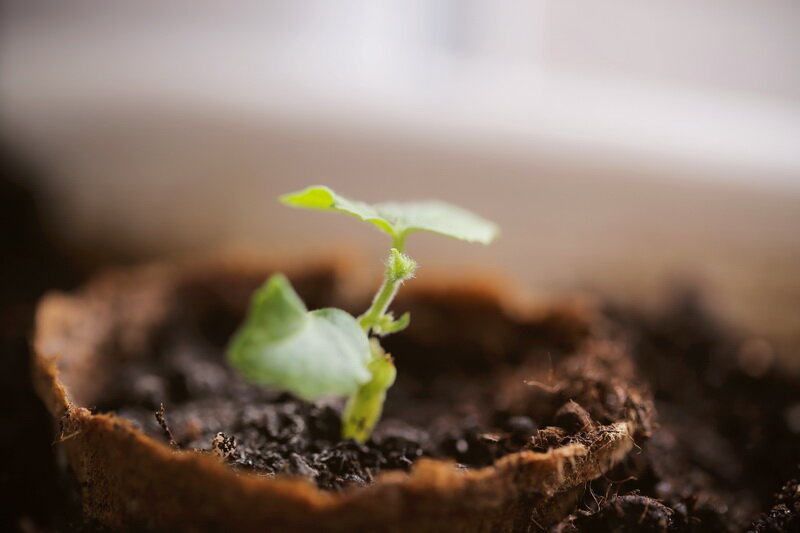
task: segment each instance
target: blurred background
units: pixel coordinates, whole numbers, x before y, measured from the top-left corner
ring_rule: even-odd
[[[464,205],[500,223],[504,237],[489,250],[419,235],[409,249],[426,266],[462,260],[504,271],[539,292],[587,287],[638,301],[652,298],[662,285],[689,278],[704,285],[724,313],[766,335],[800,339],[800,37],[800,4],[791,0],[576,1],[402,0],[285,2],[140,1],[134,2],[14,0],[4,2],[0,40],[0,110],[5,144],[34,169],[28,184],[35,189],[46,229],[61,246],[97,263],[178,254],[235,245],[313,250],[347,240],[377,254],[385,245],[381,235],[347,220],[286,210],[274,202],[277,194],[320,182],[363,200],[440,198]]]
[[[800,5],[790,0],[680,0],[667,3],[615,0],[599,4],[574,0],[493,1],[489,0],[257,2],[5,1],[0,32],[0,107],[4,145],[32,169],[26,184],[34,190],[46,232],[73,256],[94,264],[210,250],[235,245],[310,251],[348,241],[377,254],[384,246],[382,236],[351,221],[287,210],[274,202],[277,194],[319,182],[364,200],[439,198],[462,204],[500,223],[504,237],[489,250],[419,235],[410,248],[425,266],[457,260],[504,271],[538,293],[588,287],[625,299],[650,300],[663,285],[686,279],[703,285],[724,313],[766,335],[800,339]]]
[[[4,0],[0,22],[0,99],[3,340],[7,353],[24,352],[35,300],[45,289],[74,287],[92,271],[108,265],[236,247],[262,249],[266,254],[315,253],[344,245],[360,246],[378,269],[386,244],[382,235],[343,217],[309,214],[280,207],[276,195],[318,182],[365,201],[439,198],[465,206],[502,225],[502,238],[489,249],[425,235],[414,236],[408,249],[426,269],[456,264],[496,271],[524,285],[535,296],[583,289],[639,305],[651,305],[685,282],[699,285],[722,317],[779,348],[800,346],[800,3],[790,0],[577,1],[409,0],[282,2]],[[5,357],[7,377],[26,372],[24,358]],[[50,431],[25,418],[25,431]],[[21,391],[19,403],[33,397]]]

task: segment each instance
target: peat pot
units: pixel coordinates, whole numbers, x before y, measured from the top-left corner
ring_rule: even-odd
[[[638,385],[624,339],[612,336],[586,300],[528,306],[489,277],[456,279],[429,274],[404,286],[394,308],[412,313],[411,327],[384,342],[396,361],[399,379],[388,395],[385,414],[370,443],[338,442],[337,401],[308,405],[282,393],[247,384],[225,364],[223,349],[244,315],[252,291],[277,269],[274,265],[228,260],[158,264],[103,274],[73,294],[49,293],[39,305],[34,342],[33,379],[56,427],[54,451],[64,457],[87,523],[110,530],[299,532],[340,531],[490,532],[531,531],[554,523],[573,510],[587,482],[601,476],[629,454],[650,431],[652,409],[647,390]],[[280,265],[310,308],[337,306],[353,312],[365,308],[370,296],[351,281],[365,277],[339,261],[325,261],[311,265]]]

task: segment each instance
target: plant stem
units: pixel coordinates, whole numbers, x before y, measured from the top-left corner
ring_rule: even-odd
[[[342,439],[354,439],[362,443],[368,440],[376,423],[380,418],[387,391],[394,383],[396,372],[392,359],[383,350],[377,340],[373,338],[371,342],[372,359],[369,365],[371,380],[361,386],[357,392],[349,398],[342,416]]]
[[[372,358],[368,365],[371,377],[369,381],[361,386],[348,400],[342,416],[342,438],[347,439],[351,438],[364,443],[370,436],[374,427],[381,415],[387,390],[394,384],[396,371],[391,357],[385,353],[377,338],[370,338]],[[405,236],[400,235],[393,239],[394,246],[387,261],[384,279],[369,308],[357,320],[367,335],[381,322],[381,327],[375,331],[379,334],[385,334],[393,325],[395,331],[403,328],[409,323],[407,314],[396,321],[387,316],[387,310],[402,283],[414,275],[416,263],[400,251],[404,245]],[[389,319],[390,324],[386,324],[384,319]]]
[[[383,319],[384,319],[388,308],[402,283],[414,275],[416,264],[413,260],[401,252],[396,248],[392,248],[386,266],[383,283],[376,294],[370,306],[358,319],[359,323],[366,333]],[[395,237],[395,243],[401,247],[404,243],[404,237]]]
[[[401,233],[394,236],[392,242],[392,247],[396,249],[400,252],[404,252],[406,236],[408,236],[404,233]]]
[[[366,332],[369,332],[370,328],[385,314],[399,287],[403,280],[392,279],[388,276],[386,276],[378,292],[375,296],[369,308],[359,318],[359,323]]]

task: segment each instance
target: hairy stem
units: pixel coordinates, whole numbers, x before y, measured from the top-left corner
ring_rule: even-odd
[[[370,436],[375,425],[380,418],[387,390],[391,387],[395,379],[396,371],[391,357],[385,353],[377,338],[370,338],[372,357],[368,367],[371,376],[369,381],[360,387],[348,400],[342,416],[342,438],[347,439],[351,438],[364,443]],[[402,253],[398,247],[404,246],[404,237],[396,237],[386,265],[384,279],[369,308],[358,318],[358,322],[367,334],[371,332],[381,335],[402,329],[408,324],[408,314],[395,321],[387,311],[401,284],[414,275],[416,264],[412,259]]]
[[[359,323],[365,331],[369,332],[370,328],[377,323],[380,318],[384,315],[395,296],[402,281],[390,279],[387,275],[384,280],[380,288],[366,312],[359,317]]]
[[[386,267],[383,283],[376,294],[370,306],[358,319],[360,325],[367,333],[384,318],[391,303],[395,296],[400,285],[407,279],[413,277],[417,265],[412,259],[405,255],[396,248],[392,248]]]

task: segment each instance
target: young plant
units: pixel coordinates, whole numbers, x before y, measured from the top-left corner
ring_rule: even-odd
[[[331,396],[348,397],[342,417],[342,438],[366,442],[380,417],[386,393],[395,381],[396,370],[391,356],[382,349],[378,338],[401,330],[409,326],[410,316],[406,313],[396,319],[389,307],[401,284],[414,276],[418,264],[404,253],[406,237],[414,231],[428,231],[466,241],[488,244],[497,236],[496,225],[453,205],[435,201],[369,204],[350,200],[323,186],[313,186],[279,198],[284,204],[298,208],[345,213],[372,224],[391,237],[392,243],[382,283],[367,310],[357,318],[341,310],[332,308],[309,311],[283,274],[274,274],[255,292],[245,321],[232,338],[227,354],[229,362],[249,379],[260,384],[278,386],[308,401]]]

